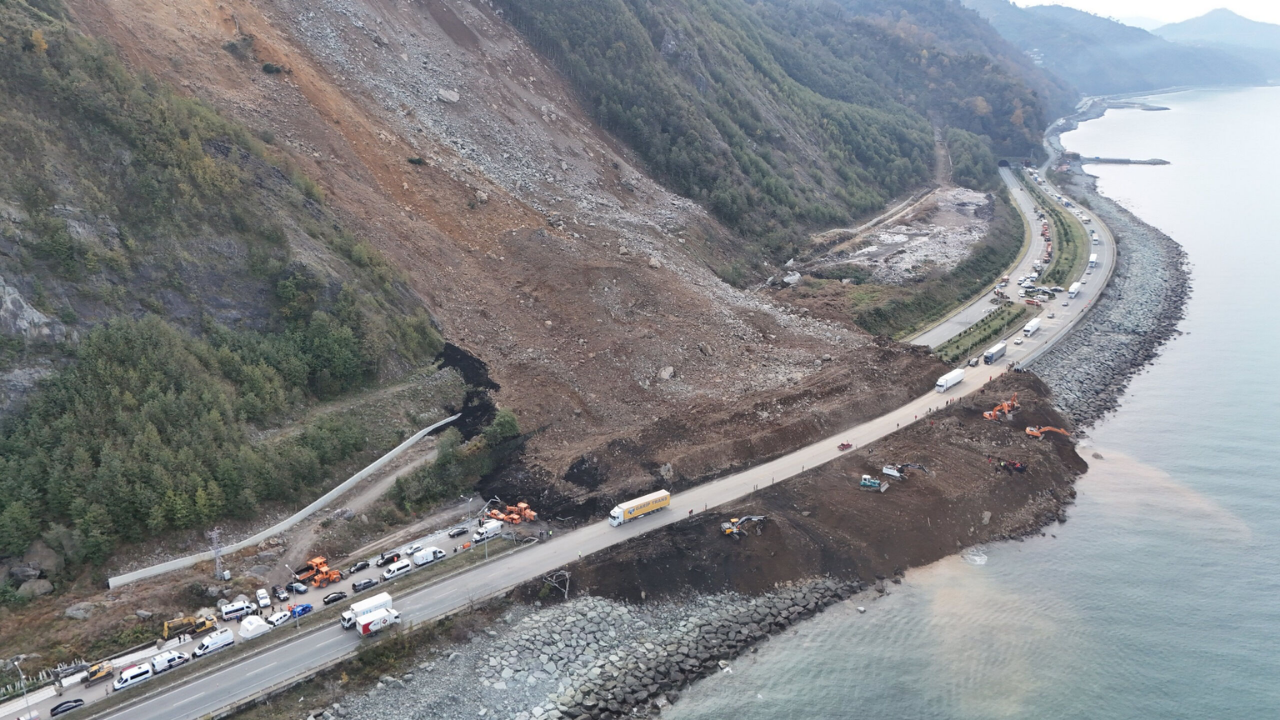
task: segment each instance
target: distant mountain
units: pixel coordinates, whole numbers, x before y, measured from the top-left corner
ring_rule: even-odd
[[[1141,16],[1125,16],[1114,18],[1117,22],[1134,27],[1140,28],[1148,31],[1152,31],[1165,24],[1162,21],[1147,17]]]
[[[1020,8],[1005,0],[962,0],[965,5],[978,11],[1009,41],[1035,58],[1046,68],[1070,82],[1086,94],[1099,95],[1151,90],[1176,86],[1246,85],[1264,83],[1270,73],[1250,59],[1212,47],[1197,47],[1174,43],[1141,29],[1077,10],[1055,5]]]
[[[1185,21],[1166,25],[1153,30],[1154,34],[1174,42],[1210,48],[1227,53],[1263,68],[1270,79],[1280,78],[1280,25],[1253,21],[1226,9],[1216,9],[1202,16]]]

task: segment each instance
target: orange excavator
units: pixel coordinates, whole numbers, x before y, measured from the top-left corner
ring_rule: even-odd
[[[491,518],[512,524],[519,524],[526,521],[531,522],[537,520],[537,513],[531,509],[527,502],[520,502],[513,506],[509,505],[505,507],[505,512],[499,508],[490,509],[487,514]]]
[[[996,406],[990,411],[983,413],[983,417],[989,420],[997,421],[1001,420],[1001,414],[1003,414],[1005,419],[1010,419],[1015,411],[1021,408],[1017,400],[1017,393],[1014,393],[1011,399]]]
[[[305,567],[299,572],[295,573],[295,578],[300,582],[306,583],[310,582],[314,587],[321,588],[327,587],[329,584],[339,582],[342,578],[342,573],[338,570],[329,568],[325,557],[317,556],[307,561]]]
[[[1055,427],[1042,426],[1034,427],[1029,425],[1026,429],[1026,434],[1031,437],[1042,438],[1047,433],[1051,432],[1060,434],[1069,438],[1071,433],[1063,429]]]

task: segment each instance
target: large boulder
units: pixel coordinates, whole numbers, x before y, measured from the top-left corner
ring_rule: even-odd
[[[39,569],[45,577],[56,575],[63,567],[63,558],[45,544],[43,540],[37,539],[29,547],[23,557],[23,561],[26,565]]]
[[[40,569],[24,565],[18,565],[7,570],[9,577],[13,579],[15,583],[20,585],[26,582],[37,579],[40,575]]]
[[[64,611],[64,615],[69,618],[77,620],[87,620],[92,614],[96,606],[91,602],[80,602],[70,606]]]
[[[48,594],[53,591],[53,585],[49,580],[43,579],[33,579],[25,582],[18,588],[17,593],[20,597],[28,599]]]

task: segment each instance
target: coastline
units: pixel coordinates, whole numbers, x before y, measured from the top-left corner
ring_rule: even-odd
[[[1186,253],[1177,242],[1097,190],[1097,177],[1088,173],[1079,159],[1067,160],[1068,169],[1059,189],[1097,214],[1110,229],[1117,243],[1117,264],[1109,284],[1083,323],[1037,360],[1033,370],[1053,389],[1058,407],[1080,427],[1089,428],[1118,407],[1130,380],[1158,356],[1162,347],[1179,334],[1178,328],[1191,292],[1191,276]],[[1060,134],[1076,129],[1080,123],[1099,118],[1116,103],[1099,98],[1076,114],[1060,120],[1046,133],[1045,144],[1056,153],[1049,160],[1050,166],[1065,157]],[[1118,106],[1133,108],[1135,103],[1125,101]]]

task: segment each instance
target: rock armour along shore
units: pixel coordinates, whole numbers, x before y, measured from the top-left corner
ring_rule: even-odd
[[[1110,229],[1117,242],[1117,264],[1110,283],[1088,316],[1076,329],[1033,363],[1031,369],[1054,390],[1057,406],[1080,427],[1089,427],[1119,406],[1120,399],[1131,378],[1157,357],[1161,347],[1178,333],[1177,324],[1182,318],[1191,287],[1186,253],[1174,239],[1145,223],[1117,203],[1097,192],[1096,177],[1087,174],[1079,163],[1071,163],[1070,183],[1060,189],[1089,206]]]
[[[516,720],[583,718],[601,720],[653,713],[678,699],[680,691],[696,680],[724,670],[728,661],[761,641],[869,587],[862,583],[820,578],[754,597],[720,594],[633,606],[589,595],[547,608],[514,607],[484,635],[477,635],[469,645],[451,646],[399,677],[386,676],[368,693],[349,698],[347,704],[314,710],[307,718],[349,718],[363,720],[509,718]],[[883,593],[883,580],[875,586]]]

